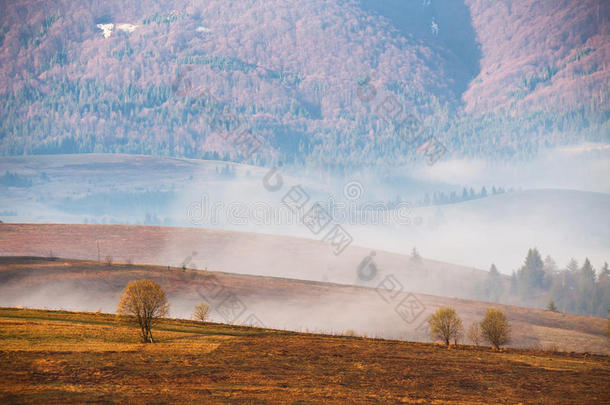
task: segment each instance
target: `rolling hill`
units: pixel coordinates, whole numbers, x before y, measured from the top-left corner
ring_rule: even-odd
[[[487,308],[500,307],[505,311],[512,325],[512,347],[533,348],[555,348],[562,351],[579,351],[609,353],[604,333],[606,319],[587,316],[574,315],[415,293],[409,284],[398,287],[394,279],[385,279],[373,288],[306,281],[283,278],[254,276],[203,270],[185,270],[175,267],[122,264],[107,264],[89,261],[24,257],[0,257],[0,306],[16,306],[91,311],[113,312],[127,282],[134,279],[148,278],[159,282],[167,292],[171,317],[188,318],[195,304],[202,301],[208,302],[212,309],[211,320],[224,323],[260,326],[290,330],[341,334],[350,329],[360,336],[379,337],[415,341],[429,341],[426,318],[440,307],[449,305],[455,308],[466,326],[482,318]]]
[[[468,298],[474,296],[476,286],[486,278],[488,272],[427,259],[416,262],[407,256],[383,251],[375,251],[374,258],[377,267],[370,279],[358,276],[359,266],[372,254],[370,249],[351,245],[340,255],[334,255],[329,243],[309,239],[263,234],[208,229],[146,226],[52,224],[16,224],[2,223],[0,227],[0,256],[50,256],[103,261],[108,257],[113,261],[143,263],[165,266],[210,269],[235,273],[331,282],[367,286],[375,286],[387,276],[392,276],[410,291]]]

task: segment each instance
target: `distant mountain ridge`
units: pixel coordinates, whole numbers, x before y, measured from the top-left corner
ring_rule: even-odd
[[[55,153],[102,152],[140,153],[184,157],[243,160],[217,126],[211,125],[210,98],[201,96],[202,89],[219,101],[213,113],[232,112],[264,145],[248,162],[261,165],[280,160],[342,167],[355,165],[403,163],[418,158],[415,148],[396,136],[395,127],[406,114],[413,113],[422,121],[426,134],[438,137],[455,156],[528,157],[544,147],[585,139],[608,141],[608,95],[609,3],[602,1],[549,1],[487,2],[480,0],[388,2],[358,1],[210,1],[198,6],[181,1],[156,2],[148,0],[132,4],[85,1],[9,1],[0,20],[0,155]],[[359,90],[364,83],[374,86],[375,99],[363,101]],[[388,113],[388,100],[397,100],[392,108],[403,116]]]

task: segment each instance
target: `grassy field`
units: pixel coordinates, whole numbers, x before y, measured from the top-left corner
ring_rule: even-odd
[[[610,403],[610,359],[606,356],[559,353],[510,349],[499,352],[486,348],[464,346],[448,349],[438,345],[351,337],[307,334],[169,319],[161,321],[152,331],[159,343],[146,345],[139,343],[138,328],[109,314],[0,308],[0,403],[179,403],[259,404],[268,403],[308,404],[313,403],[568,403]]]

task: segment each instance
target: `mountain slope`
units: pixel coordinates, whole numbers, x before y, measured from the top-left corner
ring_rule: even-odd
[[[268,152],[284,147],[294,153],[297,146],[306,147],[316,139],[308,139],[318,127],[326,129],[332,124],[340,131],[354,126],[353,100],[358,82],[375,69],[385,82],[402,80],[411,84],[413,92],[446,95],[442,58],[416,40],[394,35],[391,26],[365,14],[352,4],[317,1],[305,3],[212,1],[196,8],[179,1],[160,3],[148,1],[132,6],[101,4],[91,1],[78,3],[59,2],[10,4],[2,22],[5,32],[1,57],[3,94],[14,103],[2,118],[5,133],[3,151],[13,153],[64,150],[113,150],[148,152],[145,141],[153,140],[151,147],[167,154],[190,155],[206,152],[227,152],[231,146],[203,125],[205,118],[199,105],[190,102],[203,88],[219,100],[222,108],[228,107],[252,119],[252,124],[266,141]],[[24,128],[26,116],[29,120],[27,140],[11,124]],[[107,38],[98,23],[117,25]],[[135,25],[134,32],[117,30],[123,22]],[[187,80],[192,83],[192,88],[172,94],[172,85],[182,90]],[[346,112],[350,117],[348,127],[336,122]],[[79,137],[75,140],[66,137],[65,129]],[[297,138],[304,128],[308,136],[302,140]],[[80,139],[85,133],[91,137],[87,144]],[[26,25],[18,28],[13,21],[24,21]],[[186,67],[193,69],[182,78]],[[41,133],[45,127],[52,133]]]
[[[136,4],[29,0],[8,2],[0,19],[0,102],[0,154],[99,152],[117,152],[244,160],[259,164],[279,159],[335,166],[408,162],[418,157],[414,145],[407,145],[384,119],[389,115],[379,109],[388,96],[395,97],[404,116],[388,119],[397,125],[410,111],[456,155],[531,156],[541,146],[574,141],[578,139],[607,140],[608,83],[608,17],[606,1],[520,2],[451,1],[447,2],[354,2],[211,1],[198,5],[177,1],[158,2],[146,0]],[[241,155],[214,116],[230,110],[263,145],[250,159]],[[362,86],[375,86],[374,100],[362,102]],[[523,107],[516,116],[506,108]]]
[[[473,18],[472,22],[482,49],[481,71],[464,95],[467,110],[492,111],[499,108],[521,110],[551,108],[557,111],[568,111],[592,103],[608,111],[608,93],[610,46],[609,36],[610,24],[610,2],[597,0],[577,1],[532,0],[491,2],[475,0],[466,0]]]

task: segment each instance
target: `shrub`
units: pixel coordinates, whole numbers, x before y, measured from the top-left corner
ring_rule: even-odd
[[[488,309],[486,314],[480,325],[483,339],[490,343],[494,348],[499,349],[499,347],[510,342],[510,324],[505,314],[501,310],[492,308],[493,309]]]
[[[550,352],[555,353],[559,352],[559,348],[558,348],[557,344],[553,343],[551,344],[550,344],[545,347],[545,351],[546,351]]]
[[[457,345],[457,341],[461,334],[462,330],[462,322],[453,308],[447,307],[440,307],[428,320],[431,338],[443,341],[448,347],[452,338]]]
[[[558,312],[558,310],[553,300],[551,300],[547,306],[547,308],[545,308],[549,311],[556,312]]]

